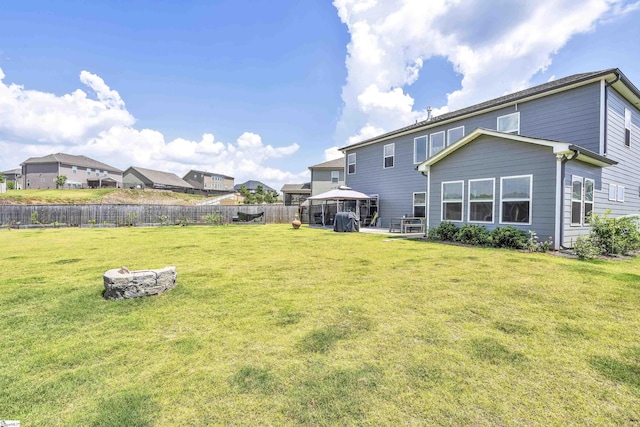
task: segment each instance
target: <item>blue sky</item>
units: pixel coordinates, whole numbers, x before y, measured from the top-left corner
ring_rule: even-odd
[[[640,87],[640,66],[636,43],[640,38],[638,1],[592,0],[573,1],[551,0],[497,0],[429,1],[418,0],[252,1],[8,1],[4,1],[0,16],[0,170],[15,168],[26,158],[58,152],[85,154],[122,169],[132,165],[171,171],[183,176],[191,167],[233,175],[238,183],[254,178],[274,187],[309,180],[307,167],[336,156],[335,148],[423,119],[428,105],[438,114],[573,73],[618,67]]]

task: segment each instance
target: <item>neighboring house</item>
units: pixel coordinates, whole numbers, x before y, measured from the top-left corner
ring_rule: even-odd
[[[236,184],[233,189],[238,192],[243,184],[247,190],[252,193],[255,193],[257,187],[261,185],[266,193],[266,191],[273,191],[277,193],[277,191],[265,184],[259,181],[254,180],[250,180],[240,184]]]
[[[234,191],[234,178],[229,176],[210,172],[194,170],[191,170],[181,178],[190,184],[195,188],[207,192],[213,192]]]
[[[66,176],[67,178],[64,188],[95,188],[112,187],[116,188],[122,186],[122,170],[82,155],[72,155],[61,153],[57,153],[41,157],[33,157],[28,159],[21,164],[22,188],[27,189],[55,189],[57,176]]]
[[[302,184],[285,184],[281,189],[283,200],[285,206],[298,206],[302,204],[311,194],[311,190],[310,183],[306,183]]]
[[[123,177],[123,187],[133,189],[160,189],[188,193],[193,191],[193,186],[176,175],[172,173],[132,166],[125,170]]]
[[[610,208],[614,216],[640,213],[640,110],[640,92],[617,68],[603,71],[573,75],[443,115],[342,148],[347,158],[347,184],[356,190],[379,195],[379,214],[383,226],[388,226],[390,218],[405,215],[424,216],[430,228],[445,220],[459,225],[476,224],[491,228],[509,225],[527,231],[534,230],[542,241],[552,236],[556,248],[573,246],[577,237],[588,233],[587,215],[592,211],[601,214]]]
[[[14,184],[14,189],[22,189],[22,169],[18,168],[16,169],[8,170],[3,172],[3,174],[6,180],[6,183],[13,182]]]
[[[313,196],[324,193],[341,185],[345,185],[345,176],[344,172],[345,164],[345,159],[343,157],[308,167],[311,173],[311,195]]]

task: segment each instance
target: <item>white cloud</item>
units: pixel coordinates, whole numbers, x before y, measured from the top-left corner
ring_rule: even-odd
[[[338,150],[339,146],[333,146],[324,150],[324,161],[328,161],[337,159],[342,157],[345,155],[340,151]]]
[[[28,90],[18,84],[4,84],[5,73],[0,68],[0,149],[3,154],[0,158],[0,170],[14,168],[29,157],[45,155],[58,152],[86,155],[116,167],[125,168],[132,165],[173,172],[182,176],[191,168],[217,172],[236,177],[237,183],[250,179],[257,179],[277,189],[287,182],[302,182],[309,179],[306,167],[298,173],[284,171],[267,166],[270,160],[288,157],[299,151],[300,146],[296,143],[278,147],[268,144],[264,144],[260,135],[248,132],[243,133],[233,144],[216,141],[212,133],[204,133],[198,142],[179,137],[168,142],[162,133],[154,129],[134,129],[135,118],[126,108],[125,103],[117,91],[110,88],[101,77],[86,71],[80,72],[80,81],[91,90],[90,94],[78,89],[69,94],[59,95],[33,90]]]
[[[434,116],[528,87],[532,76],[551,65],[553,55],[575,35],[591,31],[600,23],[640,9],[640,1],[631,3],[620,0],[585,0],[578,6],[574,0],[505,1],[501,0],[389,0],[382,2],[367,0],[334,0],[333,4],[351,36],[346,57],[347,80],[342,89],[343,109],[336,133],[338,144],[356,142],[360,138],[372,137],[370,130],[389,131],[426,118],[426,111],[413,109],[414,101],[405,89],[422,77],[435,86],[439,83],[429,74],[427,59],[439,56],[447,59],[461,76],[461,88],[447,95],[447,104],[434,108]]]

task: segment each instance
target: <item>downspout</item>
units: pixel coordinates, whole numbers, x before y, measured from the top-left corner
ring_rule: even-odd
[[[616,72],[616,78],[611,82],[605,84],[604,99],[604,120],[603,118],[604,124],[604,134],[603,139],[604,151],[602,155],[607,155],[607,140],[608,108],[608,88],[619,81],[621,78],[620,72]]]
[[[560,201],[558,209],[560,217],[559,226],[559,232],[558,241],[555,246],[564,249],[569,249],[561,243],[564,236],[564,202],[565,194],[564,188],[565,166],[568,161],[577,158],[580,153],[580,151],[576,149],[572,149],[574,154],[570,157],[564,155],[560,165]]]

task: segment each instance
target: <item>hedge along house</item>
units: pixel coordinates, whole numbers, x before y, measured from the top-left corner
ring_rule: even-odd
[[[346,184],[359,191],[379,194],[379,214],[384,228],[391,218],[408,214],[425,217],[429,227],[437,226],[443,219],[457,224],[479,224],[489,228],[511,225],[525,231],[534,230],[541,239],[553,238],[555,247],[572,246],[578,236],[588,233],[587,214],[591,211],[603,213],[610,208],[614,216],[640,213],[640,110],[640,92],[617,68],[574,75],[433,118],[342,148],[347,158]]]

